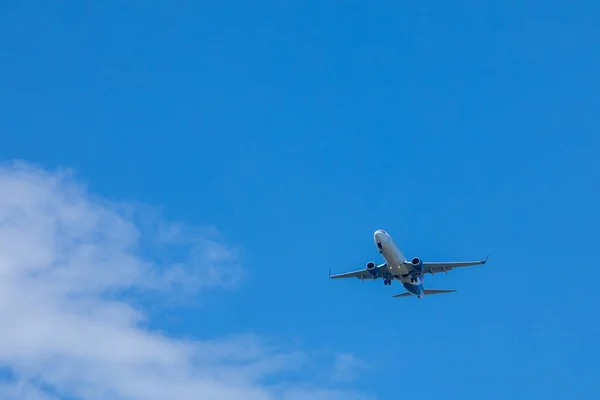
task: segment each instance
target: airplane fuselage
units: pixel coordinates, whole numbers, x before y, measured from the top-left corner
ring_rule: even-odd
[[[399,280],[406,290],[410,293],[420,298],[424,295],[424,274],[416,268],[410,263],[406,263],[407,260],[388,233],[382,230],[377,230],[374,234],[374,241],[378,250],[386,262],[386,267],[389,279]]]

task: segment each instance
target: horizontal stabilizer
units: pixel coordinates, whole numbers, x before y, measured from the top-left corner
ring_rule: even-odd
[[[446,293],[456,292],[456,290],[445,290],[429,289],[425,289],[424,291],[424,295],[430,295]]]
[[[404,293],[391,296],[394,298],[403,297],[413,296],[412,295],[412,294],[408,292],[406,292]]]
[[[447,290],[429,289],[425,289],[423,295],[430,295],[446,293],[456,292],[456,290]],[[406,293],[399,294],[392,296],[393,298],[402,297],[412,296],[412,294],[408,292],[404,292]]]

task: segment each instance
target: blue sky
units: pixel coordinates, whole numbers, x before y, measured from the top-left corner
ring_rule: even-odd
[[[600,52],[597,1],[496,4],[482,1],[359,4],[355,2],[224,2],[220,4],[147,2],[142,6],[107,0],[100,4],[52,5],[42,1],[6,2],[0,6],[0,113],[0,161],[24,160],[51,171],[59,167],[73,168],[92,193],[106,199],[141,202],[161,209],[165,218],[194,226],[214,226],[237,253],[245,275],[231,287],[199,289],[186,301],[146,309],[150,326],[171,337],[206,340],[250,333],[294,350],[352,355],[362,367],[352,368],[344,382],[328,381],[326,387],[345,388],[381,399],[402,397],[439,398],[597,398],[600,388],[597,380],[600,326],[596,317],[598,269],[598,123]],[[432,261],[476,259],[490,255],[488,265],[426,278],[428,288],[459,289],[455,294],[416,299],[391,299],[402,287],[355,281],[330,281],[326,275],[361,268],[370,260],[380,261],[371,236],[379,227],[389,232],[406,255]],[[294,378],[320,382],[317,354],[314,369],[302,369]],[[285,370],[270,380],[287,380]]]

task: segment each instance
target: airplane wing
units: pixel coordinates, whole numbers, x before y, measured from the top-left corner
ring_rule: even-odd
[[[356,279],[369,280],[377,279],[383,275],[383,270],[386,266],[386,263],[378,265],[375,269],[377,273],[375,278],[366,268],[361,270],[333,275],[329,274],[330,279],[358,278]]]
[[[450,271],[455,268],[471,266],[485,264],[489,258],[487,256],[484,260],[476,261],[471,261],[449,262],[423,262],[423,273],[428,273],[433,274],[441,272],[446,272]]]

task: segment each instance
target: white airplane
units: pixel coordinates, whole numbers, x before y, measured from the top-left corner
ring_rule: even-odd
[[[391,297],[404,297],[413,295],[422,298],[423,296],[443,293],[456,292],[456,290],[446,290],[424,289],[424,274],[434,274],[440,272],[446,273],[454,268],[471,266],[483,264],[487,262],[488,257],[480,261],[445,262],[423,262],[419,257],[415,257],[409,262],[398,248],[389,234],[382,230],[378,230],[374,232],[374,240],[379,252],[385,260],[384,264],[376,265],[374,261],[369,261],[366,266],[366,269],[334,275],[329,274],[330,279],[351,278],[374,280],[381,278],[384,280],[384,285],[390,285],[393,279],[399,280],[407,291],[404,293],[395,295]]]

